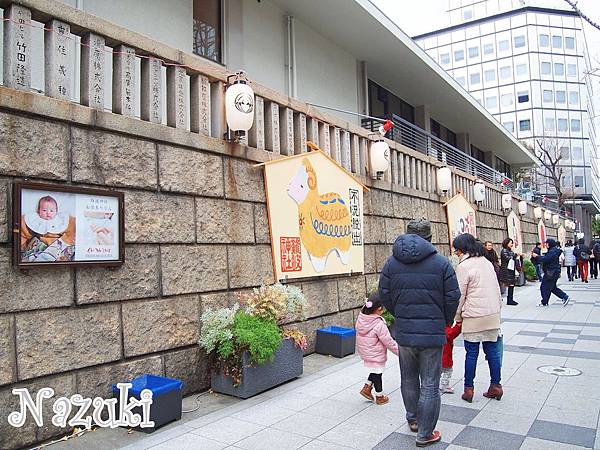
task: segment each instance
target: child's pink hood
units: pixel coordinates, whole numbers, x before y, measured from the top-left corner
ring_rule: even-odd
[[[368,315],[360,313],[355,326],[357,333],[356,341],[357,345],[357,351],[365,363],[369,367],[384,367],[387,360],[387,351],[388,349],[397,355],[398,351],[397,343],[392,338],[384,320],[381,316],[374,314]]]

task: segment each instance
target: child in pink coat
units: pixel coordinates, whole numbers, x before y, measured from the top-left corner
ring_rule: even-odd
[[[369,371],[368,381],[363,387],[360,392],[362,396],[376,403],[378,405],[382,405],[389,402],[389,398],[383,394],[382,375],[387,359],[387,349],[398,355],[398,348],[397,344],[393,339],[390,334],[385,321],[381,315],[385,310],[376,294],[372,294],[367,300],[360,313],[355,326],[357,334],[356,341],[358,353],[363,360],[365,366]],[[375,398],[372,394],[372,387],[375,387]]]

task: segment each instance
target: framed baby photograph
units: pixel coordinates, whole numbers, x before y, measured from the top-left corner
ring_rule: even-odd
[[[122,192],[29,182],[15,182],[13,192],[13,255],[14,263],[18,268],[49,266],[118,266],[124,263],[124,215],[123,210],[124,196]]]

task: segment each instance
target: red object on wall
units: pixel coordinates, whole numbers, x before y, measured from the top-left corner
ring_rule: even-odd
[[[280,237],[280,248],[281,268],[282,272],[296,272],[302,270],[302,265],[301,242],[299,237]]]

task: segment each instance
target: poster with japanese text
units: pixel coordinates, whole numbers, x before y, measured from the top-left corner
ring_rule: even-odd
[[[277,160],[264,164],[265,181],[275,275],[277,280],[347,273],[360,273],[364,272],[363,195],[364,186],[320,150]]]
[[[507,216],[507,223],[508,237],[513,240],[513,251],[518,254],[524,253],[520,219],[514,211],[510,211],[512,212]]]
[[[454,238],[461,234],[468,233],[477,238],[476,223],[476,212],[474,208],[462,194],[457,194],[445,204],[447,215],[450,242],[450,246]]]
[[[538,240],[541,244],[542,249],[542,253],[545,253],[547,250],[547,246],[545,243],[548,237],[547,236],[546,228],[543,219],[541,219],[538,223]]]
[[[101,191],[63,186],[45,185],[30,183],[16,183],[15,188],[15,228],[18,232],[18,239],[15,239],[15,260],[18,266],[31,265],[68,265],[82,263],[123,263],[122,238],[123,229],[122,206],[122,194],[109,191]]]

